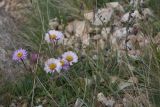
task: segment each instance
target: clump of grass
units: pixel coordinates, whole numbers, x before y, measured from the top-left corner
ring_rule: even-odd
[[[160,17],[160,12],[159,14],[160,6],[160,1],[158,0],[149,0],[148,4],[149,6],[150,7],[151,7],[155,14],[156,15],[159,17]]]

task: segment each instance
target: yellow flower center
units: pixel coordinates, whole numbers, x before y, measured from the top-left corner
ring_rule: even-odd
[[[53,63],[49,65],[49,67],[52,71],[53,70],[56,68],[56,64]]]
[[[22,51],[21,53],[20,51],[17,55],[18,58],[21,58],[23,55]]]
[[[66,57],[66,60],[69,62],[73,61],[73,57],[69,55],[69,56]]]
[[[63,67],[65,63],[62,59],[60,62]]]
[[[55,40],[57,36],[55,34],[51,34],[53,35],[50,35],[50,39],[53,40]]]

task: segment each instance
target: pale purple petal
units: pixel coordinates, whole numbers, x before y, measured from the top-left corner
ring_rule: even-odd
[[[25,60],[27,57],[27,51],[21,48],[22,49],[19,49],[15,51],[14,52],[12,58],[13,60],[18,61]],[[22,53],[22,56],[20,57],[17,56],[18,53]]]

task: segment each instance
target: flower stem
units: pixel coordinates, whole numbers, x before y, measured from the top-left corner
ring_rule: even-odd
[[[26,70],[28,70],[27,66],[26,65],[23,60],[22,58],[21,60]]]

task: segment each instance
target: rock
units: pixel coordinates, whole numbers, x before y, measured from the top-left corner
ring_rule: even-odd
[[[127,13],[123,15],[121,19],[121,22],[127,22],[129,19],[129,13]]]
[[[101,38],[98,42],[98,46],[103,50],[105,47],[105,41],[102,39]]]
[[[128,42],[125,44],[125,40],[123,42],[124,43],[124,47],[126,47],[127,46],[127,48],[128,50],[133,50],[135,47],[136,44],[133,44],[131,40],[128,41]],[[125,46],[125,45],[127,45]],[[125,49],[125,48],[124,48]]]
[[[131,83],[122,81],[118,84],[119,90],[122,90],[134,84]]]
[[[130,0],[130,5],[134,7],[135,8],[137,8],[139,4],[139,0]],[[144,0],[141,0],[141,4],[142,2]]]
[[[119,46],[118,46],[117,42],[117,38],[112,35],[110,38],[111,44],[113,50],[117,50]]]
[[[59,25],[58,28],[58,30],[62,31],[64,29],[64,25]]]
[[[44,99],[42,102],[43,106],[44,105],[48,103],[47,99]]]
[[[97,55],[93,55],[92,59],[93,57],[93,60],[98,60],[98,56]]]
[[[129,64],[128,65],[129,70],[133,72],[135,69],[135,67]]]
[[[7,52],[3,49],[0,47],[0,60],[2,61],[6,61],[6,56]],[[0,65],[1,65],[1,64],[0,63]]]
[[[144,8],[142,12],[144,16],[142,16],[146,19],[149,17],[153,17],[154,16],[152,10],[151,10],[148,8]]]
[[[105,40],[107,40],[111,30],[111,28],[109,27],[105,28],[102,28],[101,34]]]
[[[116,101],[112,98],[109,98],[105,97],[103,93],[98,93],[97,98],[97,100],[103,104],[104,105],[108,107],[113,107],[113,106],[115,102]]]
[[[95,20],[91,23],[94,25],[102,25],[108,23],[111,19],[112,16],[114,12],[112,8],[102,8],[104,9],[99,9],[95,16]]]
[[[91,34],[100,34],[101,32],[101,28],[99,27],[90,27],[88,32]]]
[[[16,104],[12,103],[9,107],[17,107]]]
[[[0,1],[0,10],[4,5],[5,7],[5,1],[3,0],[4,1]]]
[[[160,45],[160,32],[154,37],[153,42],[154,44],[159,45]]]
[[[17,27],[16,27],[14,22],[13,21],[3,9],[0,9],[0,76],[1,74],[3,78],[0,79],[0,82],[4,83],[6,81],[13,81],[11,80],[15,81],[18,76],[19,76],[21,72],[22,73],[21,71],[25,71],[22,66],[24,65],[20,64],[15,63],[17,62],[12,61],[12,56],[13,52],[15,49],[16,48],[20,48],[19,45],[23,43],[21,42],[24,40],[21,40],[17,37],[15,36],[17,36],[15,32],[17,31],[18,33]],[[1,85],[3,85],[2,83]]]
[[[103,37],[99,34],[93,36],[93,40],[98,40],[102,38]]]
[[[147,47],[150,42],[149,39],[145,38],[143,38],[143,40],[139,42],[139,46],[142,48],[146,47],[146,45]]]
[[[89,28],[89,32],[90,34],[94,33],[94,28],[92,27]]]
[[[106,3],[106,6],[110,8],[114,8],[112,9],[117,10],[121,12],[124,12],[124,10],[123,6],[118,3],[120,2],[108,2],[110,3]]]
[[[142,93],[137,97],[135,98],[135,102],[136,101],[145,107],[151,107],[151,105],[147,96],[148,95],[146,95]]]
[[[90,41],[90,35],[88,34],[84,34],[82,37],[82,45],[89,46],[90,43],[89,39]]]
[[[84,103],[85,102],[81,99],[79,97],[76,101],[75,105],[73,106],[76,107],[82,107]]]
[[[22,107],[28,107],[28,102],[26,102],[22,104]]]
[[[74,44],[75,50],[78,51],[81,49],[81,43],[78,43],[78,42]]]
[[[66,32],[70,34],[72,34],[74,29],[73,22],[72,22],[68,23],[68,24],[65,29]]]
[[[132,34],[137,35],[140,31],[140,25],[136,23],[136,24],[133,25],[133,29],[131,33]]]
[[[141,19],[141,16],[138,10],[135,10],[132,14],[131,12],[131,16],[134,18]]]
[[[41,103],[41,98],[36,98],[36,102],[37,104]]]
[[[50,19],[49,24],[50,29],[57,29],[59,25],[59,23],[60,22],[51,20]]]
[[[81,21],[75,20],[73,23],[74,27],[73,25],[74,31],[75,36],[80,37],[82,37],[84,34],[88,34],[89,28],[89,26],[87,22],[85,21]]]
[[[114,12],[112,8],[101,8],[103,9],[98,9],[98,10],[94,15],[94,12],[85,13],[84,16],[87,20],[89,20],[92,24],[97,26],[102,25],[108,23],[111,19],[112,16]]]
[[[149,102],[149,98],[148,100],[147,96],[142,93],[139,94],[141,95],[136,96],[130,95],[132,94],[125,93],[123,100],[124,107],[130,107],[134,106],[143,107],[152,107],[150,103]]]
[[[97,25],[97,26],[105,24],[109,22],[110,20],[111,22],[111,18],[114,12],[114,10],[117,10],[121,12],[124,12],[124,10],[122,6],[117,2],[109,2],[111,3],[106,3],[106,8],[98,9],[98,11],[97,12],[89,11],[91,12],[86,12],[84,15],[85,19],[89,20],[93,25]]]
[[[65,38],[63,40],[63,45],[67,46],[68,42],[68,40],[69,39]]]
[[[139,10],[136,10],[132,13],[131,14],[131,18],[142,19],[142,18],[139,12],[137,11]],[[128,13],[124,14],[121,19],[121,22],[125,22],[129,21],[129,13],[130,15],[129,11]]]
[[[124,28],[120,28],[116,30],[113,34],[114,37],[121,39],[121,38],[125,38],[127,34],[126,27],[122,27]]]
[[[137,37],[136,35],[129,35],[128,38],[128,40],[132,42],[132,44],[136,44],[138,42]]]
[[[74,41],[74,37],[73,37],[67,40],[67,46],[72,47],[73,47]]]
[[[68,36],[69,37],[69,34],[73,34],[75,37],[79,37],[81,39],[83,45],[85,45],[88,46],[89,45],[89,39],[90,39],[90,36],[89,36],[89,28],[90,28],[89,24],[85,21],[74,20],[74,21],[69,23],[68,26],[66,27],[66,32],[68,32],[69,34],[66,33],[66,36]],[[70,39],[70,38],[69,39]]]
[[[128,42],[125,42],[125,39],[124,39],[121,44],[119,48],[120,49],[124,50],[128,49],[126,50],[130,50],[134,49],[134,45],[130,39]]]
[[[111,83],[115,83],[118,79],[118,77],[116,76],[111,76],[110,79],[111,79]]]
[[[33,6],[30,1],[26,0],[21,1],[21,2],[18,0],[0,0],[0,4],[2,5],[3,3],[3,7],[2,7],[6,13],[10,16],[11,16],[12,20],[14,20],[14,23],[15,21],[17,25],[21,25],[23,22],[27,22],[28,21],[28,17],[25,16],[27,15],[31,15],[32,10],[31,12],[32,8],[33,10],[32,6]],[[0,7],[1,9],[1,5]]]
[[[128,82],[136,84],[138,84],[138,78],[136,77],[130,77],[128,81]]]
[[[100,27],[95,27],[94,30],[95,35],[96,34],[100,34],[101,32],[101,31]]]
[[[66,38],[70,38],[71,36],[71,34],[67,32],[65,32],[65,36]]]
[[[94,12],[91,11],[89,12],[84,13],[84,18],[92,22],[94,19]]]
[[[84,78],[85,82],[85,83],[87,86],[91,86],[93,83],[93,79]]]
[[[129,52],[128,50],[128,55],[132,58],[136,60],[137,59],[139,58],[141,54],[140,50],[130,50]]]

